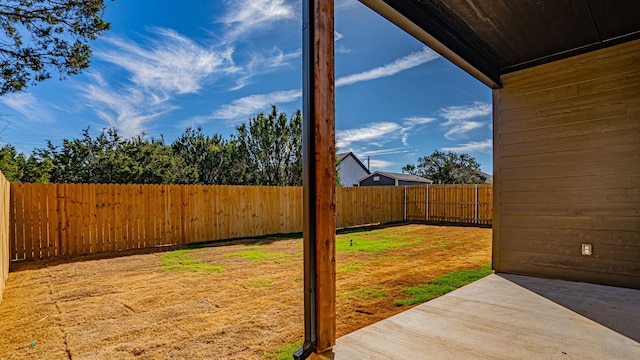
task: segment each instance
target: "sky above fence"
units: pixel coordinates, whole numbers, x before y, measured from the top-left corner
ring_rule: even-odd
[[[112,30],[93,44],[95,55],[90,70],[62,82],[53,79],[30,88],[27,92],[0,97],[0,111],[11,124],[2,134],[2,141],[14,144],[19,151],[29,153],[34,148],[44,147],[47,139],[58,145],[62,139],[80,137],[82,129],[90,126],[94,135],[104,128],[115,127],[125,136],[145,134],[171,141],[187,127],[201,126],[205,132],[229,136],[237,126],[260,112],[268,111],[271,104],[290,114],[301,107],[301,4],[299,0],[195,0],[184,2],[161,0],[107,1],[106,20],[112,22]],[[336,141],[339,152],[353,151],[363,162],[370,156],[372,170],[399,171],[401,167],[438,149],[470,153],[479,160],[484,171],[492,174],[491,117],[491,94],[489,89],[363,5],[354,0],[336,0]]]

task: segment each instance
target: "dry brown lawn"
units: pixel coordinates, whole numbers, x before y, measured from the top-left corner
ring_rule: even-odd
[[[0,359],[125,359],[137,357],[143,359],[262,359],[279,348],[300,339],[303,333],[302,239],[261,239],[212,244],[196,249],[148,252],[108,258],[104,255],[46,262],[32,262],[13,266],[0,308]],[[406,297],[404,288],[428,282],[431,278],[462,269],[474,269],[491,261],[491,229],[411,225],[338,235],[337,270],[337,336],[343,335],[408,309],[394,305],[394,300]],[[375,252],[349,251],[369,244]],[[403,246],[380,250],[398,243]]]

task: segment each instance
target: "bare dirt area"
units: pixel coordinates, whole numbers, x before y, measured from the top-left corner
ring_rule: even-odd
[[[302,240],[274,238],[211,244],[197,247],[109,258],[80,257],[71,262],[35,262],[14,265],[0,307],[0,359],[264,359],[281,347],[299,340],[303,333],[303,280]],[[408,309],[394,305],[394,300],[408,297],[404,288],[425,283],[435,277],[458,270],[475,269],[491,260],[491,229],[442,226],[404,225],[364,231],[360,230],[338,235],[336,260],[337,276],[337,336],[343,335]]]

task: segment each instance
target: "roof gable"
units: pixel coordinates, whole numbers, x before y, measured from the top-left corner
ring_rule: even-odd
[[[352,157],[356,162],[367,174],[371,173],[369,169],[352,153],[354,152],[350,152],[346,153],[342,153],[336,154],[337,164],[338,165],[344,161],[347,157]]]

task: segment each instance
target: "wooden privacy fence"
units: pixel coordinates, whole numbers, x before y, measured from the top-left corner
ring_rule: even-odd
[[[492,225],[493,203],[493,184],[480,184],[478,185],[438,185],[412,186],[406,187],[406,213],[405,220],[414,221],[453,222],[484,225]]]
[[[11,259],[17,260],[135,249],[196,242],[302,231],[302,187],[292,187],[173,185],[57,184],[17,184],[11,184],[10,235]],[[491,223],[491,186],[439,186],[417,187],[375,187],[337,188],[336,211],[338,228],[370,224],[409,220],[462,222],[484,224]]]
[[[187,185],[126,185],[104,184],[12,184],[13,259],[44,258],[61,255],[71,255],[144,248],[209,240],[214,240],[282,233],[297,232],[302,228],[302,190],[298,187],[209,186]]]
[[[336,213],[337,227],[341,228],[378,223],[385,223],[405,220],[403,210],[404,206],[402,194],[404,188],[388,186],[379,187],[373,186],[361,187],[336,188]]]

